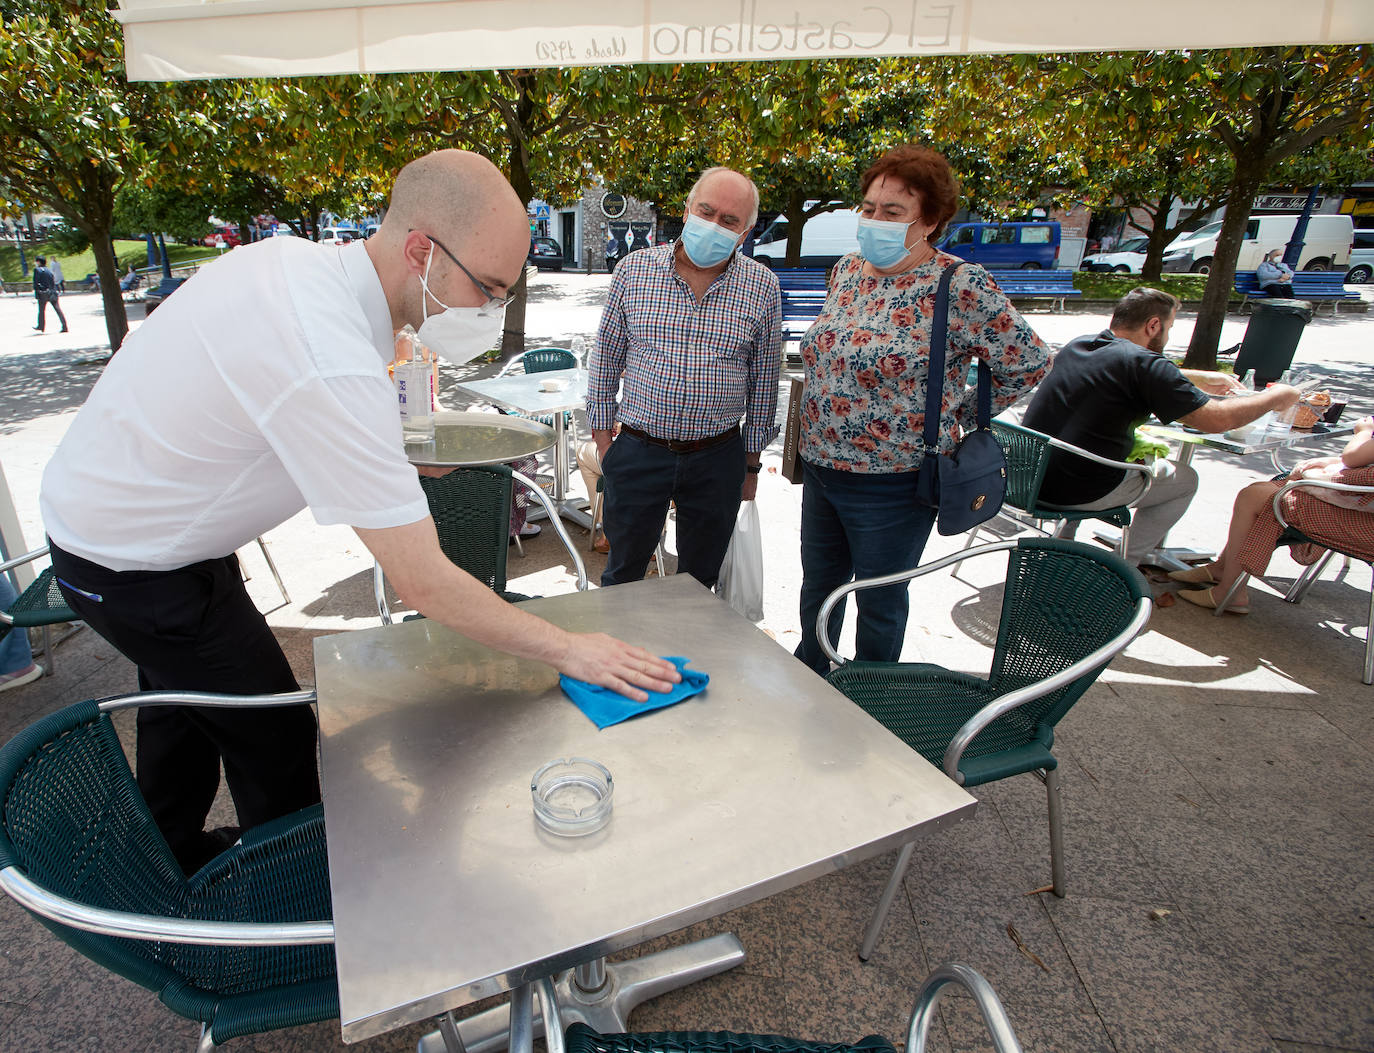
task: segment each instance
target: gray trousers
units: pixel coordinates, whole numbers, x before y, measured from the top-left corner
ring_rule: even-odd
[[[1143,499],[1133,508],[1126,561],[1137,566],[1149,552],[1161,546],[1167,533],[1184,515],[1198,487],[1198,475],[1192,467],[1168,461],[1156,467],[1157,475]],[[1139,497],[1145,485],[1144,477],[1132,472],[1123,482],[1101,498],[1082,504],[1044,507],[1078,511],[1099,511],[1131,504]],[[1063,526],[1057,536],[1072,537],[1077,527],[1076,522]]]

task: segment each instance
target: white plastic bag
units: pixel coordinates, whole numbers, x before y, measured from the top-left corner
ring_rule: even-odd
[[[740,507],[735,528],[720,570],[716,590],[735,610],[751,621],[757,622],[763,618],[763,567],[760,520],[755,501],[743,501]]]

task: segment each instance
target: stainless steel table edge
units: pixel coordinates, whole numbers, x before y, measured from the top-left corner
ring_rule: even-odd
[[[545,976],[554,976],[589,961],[609,956],[699,923],[691,906],[642,926],[625,930],[593,946],[560,953],[464,989],[464,997],[456,1001],[449,997],[453,992],[439,993],[419,1003],[398,1007],[394,1015],[375,1015],[363,1021],[342,1022],[342,1038],[347,1044],[361,1041],[514,989]],[[834,858],[741,890],[723,900],[722,915],[840,871],[846,867],[896,851],[911,842],[974,817],[979,802],[972,797],[962,808],[923,824],[920,830],[897,834],[864,846],[857,846]]]
[[[507,463],[525,456],[531,456],[551,447],[557,440],[555,430],[534,420],[472,411],[442,410],[435,413],[436,440],[420,443],[405,443],[406,457],[412,464],[423,467],[477,467]],[[444,444],[437,432],[440,427],[453,426],[476,428],[483,427],[512,432],[527,433],[533,441],[524,449],[498,451],[489,456],[463,456],[460,460],[444,456]]]

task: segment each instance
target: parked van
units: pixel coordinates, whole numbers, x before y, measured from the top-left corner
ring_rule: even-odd
[[[1358,284],[1369,283],[1374,275],[1374,230],[1355,230],[1349,265],[1345,280],[1346,284]]]
[[[1056,266],[1061,240],[1060,223],[1053,221],[1006,223],[957,223],[950,226],[937,248],[988,268],[1013,269],[1051,269]]]
[[[1319,214],[1310,216],[1297,269],[1315,271],[1344,270],[1348,266],[1354,231],[1353,219],[1350,215]],[[1253,271],[1271,249],[1286,249],[1299,217],[1295,214],[1253,215],[1249,217],[1236,264],[1236,271]],[[1208,273],[1216,250],[1216,241],[1223,222],[1218,220],[1204,226],[1197,231],[1181,235],[1170,244],[1163,257],[1163,271]]]
[[[830,268],[843,256],[858,251],[857,228],[859,212],[848,208],[840,208],[812,216],[802,228],[802,248],[799,266],[809,268]],[[785,267],[789,224],[786,216],[779,216],[760,234],[755,243],[753,257],[772,269]]]

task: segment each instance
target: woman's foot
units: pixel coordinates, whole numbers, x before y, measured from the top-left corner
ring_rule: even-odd
[[[1177,582],[1190,584],[1213,585],[1218,583],[1212,572],[1211,564],[1202,564],[1179,571],[1172,571],[1168,573],[1169,579]]]
[[[1220,598],[1216,593],[1216,587],[1201,589],[1181,590],[1176,594],[1186,601],[1203,608],[1215,610],[1220,602]],[[1233,603],[1227,606],[1225,613],[1231,613],[1244,616],[1250,612],[1247,596],[1233,597]]]

